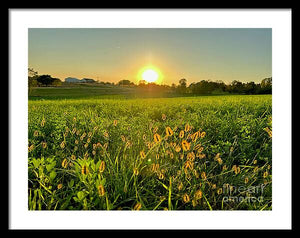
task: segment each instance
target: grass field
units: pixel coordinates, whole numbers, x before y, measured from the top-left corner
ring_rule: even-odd
[[[61,100],[29,100],[28,113],[28,206],[30,210],[162,210],[272,210],[272,95],[246,96],[229,95],[227,96],[212,96],[137,99],[107,98],[84,98]]]

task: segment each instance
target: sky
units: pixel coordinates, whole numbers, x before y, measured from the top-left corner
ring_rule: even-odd
[[[85,78],[91,78],[99,81],[110,82],[116,82],[126,79],[136,83],[140,80],[141,70],[146,67],[151,67],[159,72],[161,84],[178,84],[179,79],[186,78],[188,84],[208,79],[214,81],[221,80],[227,84],[235,80],[243,82],[259,82],[263,79],[272,76],[272,28],[266,28],[133,28],[29,28],[28,33],[28,67],[32,68],[40,74],[48,74],[63,81],[66,77]]]

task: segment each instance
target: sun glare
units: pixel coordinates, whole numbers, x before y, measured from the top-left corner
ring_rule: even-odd
[[[157,72],[155,70],[151,69],[149,69],[145,70],[142,74],[142,79],[148,82],[149,83],[155,82],[157,80],[159,76]]]

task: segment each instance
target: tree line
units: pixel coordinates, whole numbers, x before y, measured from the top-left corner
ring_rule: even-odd
[[[224,94],[228,93],[237,94],[272,94],[272,77],[263,79],[260,83],[250,82],[242,82],[235,80],[228,84],[226,84],[222,81],[200,80],[202,81],[191,83],[188,87],[186,78],[180,79],[178,85],[173,83],[171,86],[167,85],[160,85],[153,83],[148,83],[142,79],[137,85],[132,82],[128,80],[122,80],[118,82],[118,86],[136,87],[146,89],[149,91],[166,91],[166,90],[180,94],[204,95],[213,94]]]
[[[159,85],[155,83],[148,83],[144,80],[140,80],[137,84],[126,79],[120,80],[117,84],[106,82],[94,82],[99,84],[115,86],[128,87],[134,87],[145,90],[150,91],[171,92],[179,94],[203,95],[216,94],[225,94],[229,93],[234,94],[272,94],[272,77],[268,78],[264,78],[260,83],[250,82],[242,82],[235,80],[228,84],[226,84],[222,81],[202,80],[198,82],[194,82],[187,86],[187,80],[184,78],[180,79],[177,86],[174,82],[171,86],[167,85]],[[38,72],[33,70],[32,68],[28,68],[28,87],[29,93],[33,87],[48,86],[58,86],[62,85],[62,81],[60,79],[51,77],[51,75],[38,75]]]

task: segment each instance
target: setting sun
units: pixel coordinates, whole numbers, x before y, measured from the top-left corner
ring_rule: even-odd
[[[142,74],[142,79],[148,82],[149,83],[154,82],[158,79],[159,75],[158,74],[155,70],[151,69],[149,69],[145,70]]]
[[[160,70],[156,67],[152,65],[148,65],[140,69],[138,74],[137,77],[138,81],[143,80],[148,83],[154,83],[159,84],[162,82],[163,78],[163,76]]]

